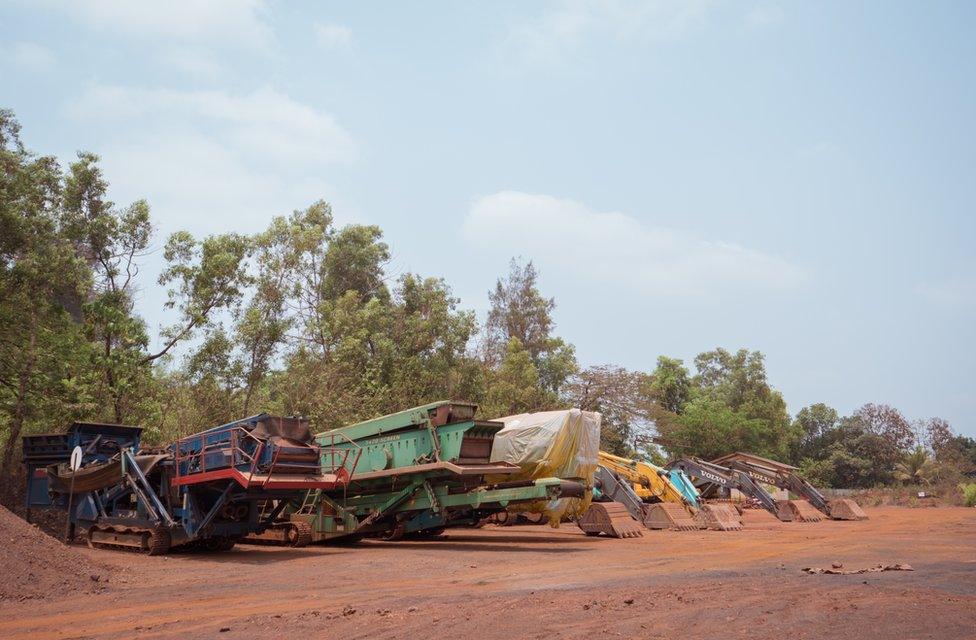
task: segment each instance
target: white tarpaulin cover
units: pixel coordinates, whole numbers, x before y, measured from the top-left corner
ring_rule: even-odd
[[[600,413],[574,409],[520,414],[496,419],[506,426],[495,435],[491,458],[491,462],[504,461],[514,463],[522,469],[522,473],[510,480],[556,477],[566,479],[578,478],[591,486],[598,461],[601,419]],[[553,523],[564,515],[579,516],[590,502],[588,495],[585,499],[562,499],[543,507]],[[519,510],[530,510],[520,505]]]

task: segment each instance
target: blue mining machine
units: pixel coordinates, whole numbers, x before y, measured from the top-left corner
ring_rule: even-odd
[[[159,555],[175,547],[199,547],[209,550],[228,550],[243,536],[264,532],[281,514],[266,510],[266,504],[285,505],[306,495],[310,491],[333,490],[346,484],[350,476],[344,465],[348,452],[323,453],[303,418],[259,414],[191,435],[160,449],[140,448],[141,428],[116,424],[73,423],[65,434],[27,435],[22,442],[26,469],[28,514],[32,508],[68,508],[69,539],[77,526],[85,529],[90,547],[121,548]],[[311,541],[311,528],[298,522],[286,532],[297,546]],[[81,466],[73,470],[69,462],[75,446],[81,449]]]

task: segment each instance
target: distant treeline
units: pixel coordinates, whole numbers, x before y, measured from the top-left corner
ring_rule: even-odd
[[[154,340],[135,303],[136,288],[150,286],[138,269],[155,241],[149,205],[143,200],[123,206],[108,201],[108,185],[94,154],[82,153],[65,169],[54,157],[35,154],[23,146],[14,114],[0,110],[0,472],[15,472],[20,435],[60,429],[74,419],[144,425],[149,441],[161,442],[257,411],[307,415],[320,430],[444,398],[477,401],[482,418],[571,406],[600,411],[604,417],[603,448],[619,454],[715,456],[739,449],[799,464],[810,478],[822,485],[856,487],[902,480],[930,482],[976,469],[976,441],[956,435],[938,418],[912,424],[890,406],[868,404],[846,418],[822,403],[805,408],[791,419],[781,394],[768,384],[762,353],[717,349],[696,356],[693,375],[680,361],[661,356],[652,371],[631,371],[611,365],[580,368],[572,345],[554,335],[554,300],[541,295],[533,262],[515,260],[489,293],[490,310],[483,324],[460,304],[443,278],[406,273],[393,278],[386,272],[391,253],[378,226],[334,226],[331,207],[325,201],[271,220],[266,230],[254,235],[228,233],[199,239],[184,231],[171,235],[163,244],[166,266],[157,283],[166,289],[172,322]]]

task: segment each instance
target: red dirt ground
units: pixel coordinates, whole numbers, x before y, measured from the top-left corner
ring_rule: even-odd
[[[108,576],[109,570],[103,563],[66,546],[0,505],[0,603],[10,600],[24,601],[34,599],[62,597],[73,593],[96,593],[107,589],[103,579]]]
[[[472,637],[481,639],[622,637],[627,638],[858,638],[863,639],[976,638],[976,510],[959,508],[917,509],[885,507],[867,510],[871,520],[858,522],[780,523],[748,511],[743,532],[646,532],[642,538],[618,540],[586,538],[571,524],[557,530],[528,526],[451,531],[443,540],[416,542],[364,542],[356,546],[295,549],[241,546],[225,554],[188,553],[159,557],[77,548],[81,555],[114,568],[105,593],[77,593],[41,601],[0,603],[0,638],[202,638],[309,637],[360,638]],[[916,570],[855,575],[808,575],[801,570],[809,566],[827,567],[836,562],[848,569],[907,562]]]

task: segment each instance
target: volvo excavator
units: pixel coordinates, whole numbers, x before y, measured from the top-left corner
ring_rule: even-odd
[[[779,501],[778,508],[782,515],[781,519],[792,519],[805,522],[818,521],[824,516],[837,520],[865,520],[868,516],[854,500],[841,498],[829,501],[812,485],[795,473],[797,468],[780,462],[745,453],[737,452],[715,459],[713,463],[748,474],[752,479],[786,490],[804,499]]]
[[[694,457],[686,457],[671,462],[666,466],[670,470],[680,470],[693,479],[703,498],[716,497],[720,494],[727,494],[731,489],[735,489],[756,502],[779,520],[789,521],[794,519],[790,513],[781,509],[772,496],[755,482],[749,474],[743,471],[726,467]],[[737,513],[730,505],[728,510],[714,514],[714,517],[720,517],[729,522],[733,520],[742,526]]]
[[[697,490],[687,475],[679,469],[667,470],[642,460],[633,460],[601,451],[599,455],[600,464],[615,473],[630,485],[643,504],[641,516],[634,516],[650,529],[689,530],[707,528],[722,530],[739,530],[741,526],[728,510],[729,506],[725,504],[709,504],[701,501]]]

